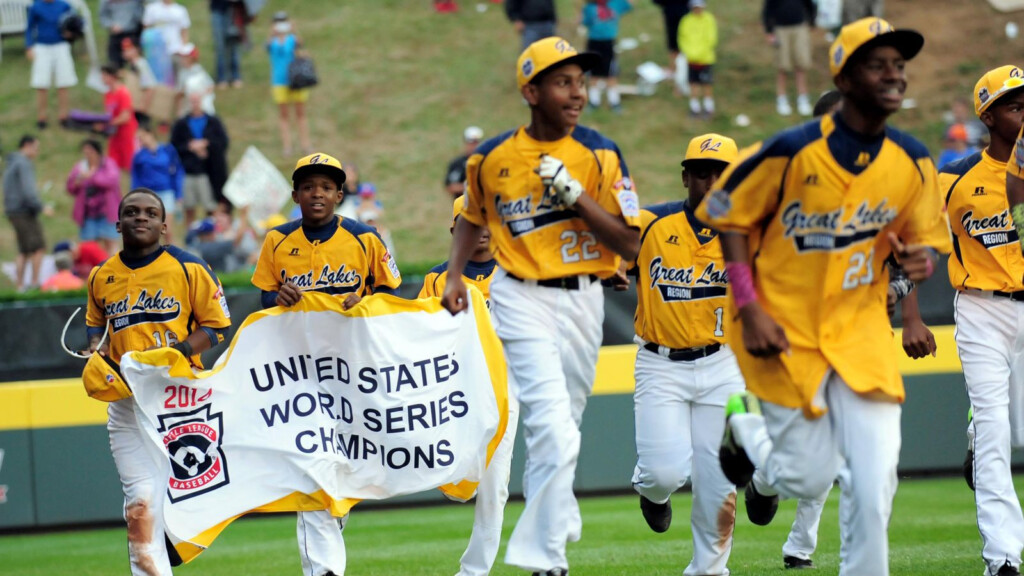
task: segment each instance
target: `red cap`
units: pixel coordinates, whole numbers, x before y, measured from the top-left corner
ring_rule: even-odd
[[[135,48],[135,45],[131,38],[126,37],[121,40],[121,46],[122,50],[131,48]]]

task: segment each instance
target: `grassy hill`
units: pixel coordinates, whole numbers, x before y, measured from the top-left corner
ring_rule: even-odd
[[[251,29],[253,49],[243,56],[244,89],[219,91],[216,104],[233,140],[229,157],[233,165],[248,145],[258,146],[288,176],[295,157],[283,157],[277,133],[276,109],[269,96],[269,66],[263,47],[273,10],[288,10],[315,58],[322,83],[313,92],[309,106],[314,146],[358,165],[363,180],[378,185],[400,264],[429,263],[447,258],[450,205],[440,184],[447,160],[459,152],[462,128],[475,123],[492,135],[527,121],[528,113],[515,90],[514,63],[519,51],[517,37],[505,18],[501,5],[484,0],[461,0],[458,14],[434,14],[427,0],[272,0]],[[718,130],[748,145],[788,124],[774,114],[774,57],[760,27],[760,0],[713,0],[709,6],[719,19],[720,46],[715,85],[720,116],[708,122],[689,119],[686,104],[663,85],[655,96],[626,98],[624,115],[616,116],[604,110],[587,114],[583,121],[619,142],[645,203],[680,197],[678,162],[688,140],[699,133]],[[920,29],[927,39],[923,53],[909,67],[909,97],[917,101],[917,108],[900,112],[893,123],[913,132],[937,153],[943,124],[941,115],[955,95],[968,95],[981,72],[1019,57],[1024,39],[1008,40],[1002,32],[1009,17],[992,11],[984,0],[889,0],[887,17],[898,26]],[[43,148],[37,167],[40,183],[52,182],[45,199],[56,203],[56,216],[44,220],[49,244],[78,233],[70,217],[70,198],[64,191],[64,179],[77,157],[82,134],[51,128],[38,134]],[[35,133],[34,92],[27,87],[29,70],[20,38],[7,38],[0,70],[0,144],[8,152],[22,133]],[[623,83],[632,83],[641,61],[666,61],[661,13],[650,0],[633,0],[637,9],[624,18],[621,36],[641,39],[639,48],[621,54]],[[186,0],[193,22],[192,34],[207,70],[214,71],[207,1]],[[582,48],[575,21],[582,0],[559,0],[560,32]],[[815,33],[815,66],[809,82],[814,93],[829,88],[823,33]],[[101,109],[103,97],[80,84],[73,92],[73,108]],[[0,226],[0,261],[14,256],[13,233],[6,222]],[[732,117],[743,112],[753,120],[748,128],[733,126]],[[100,54],[105,53],[105,32],[97,26]],[[85,79],[85,55],[80,51],[79,77]],[[89,0],[95,19],[98,0]]]

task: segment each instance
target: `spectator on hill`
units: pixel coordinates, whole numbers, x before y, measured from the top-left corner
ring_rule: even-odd
[[[235,88],[241,88],[243,84],[241,73],[240,60],[243,47],[246,41],[248,15],[246,11],[245,3],[234,0],[210,0],[209,5],[211,17],[210,21],[216,60],[216,79],[217,87],[223,89],[230,85]]]
[[[203,111],[202,98],[197,92],[187,97],[190,105],[189,114],[176,121],[171,130],[171,142],[177,152],[185,171],[183,202],[186,229],[190,228],[195,218],[197,208],[202,208],[204,216],[211,215],[219,203],[230,204],[223,196],[222,190],[228,175],[226,154],[229,144],[229,137],[220,119]]]
[[[977,148],[969,145],[967,130],[963,124],[953,124],[946,132],[944,140],[944,147],[939,156],[936,163],[938,169],[940,170],[949,163],[971,155],[979,151]]]
[[[105,111],[110,118],[106,126],[101,125],[97,129],[104,129],[108,126],[114,127],[114,132],[110,135],[108,145],[108,155],[118,166],[122,170],[126,172],[130,170],[135,149],[135,137],[138,124],[136,119],[131,95],[127,87],[121,82],[118,69],[111,64],[106,64],[101,69],[102,81],[108,90],[104,97],[104,105]]]
[[[974,106],[972,100],[959,96],[952,101],[949,111],[944,114],[947,132],[953,125],[960,124],[965,128],[968,140],[968,145],[980,149],[987,146],[988,131],[984,124],[980,122],[974,112]]]
[[[279,110],[279,125],[283,154],[289,157],[292,153],[292,143],[290,129],[292,123],[289,118],[289,107],[293,107],[299,138],[299,143],[303,154],[310,154],[312,149],[309,134],[309,128],[305,109],[309,94],[309,88],[293,89],[289,86],[289,67],[295,57],[296,50],[301,46],[301,40],[296,34],[293,24],[285,12],[281,11],[274,14],[270,38],[266,46],[269,56],[271,71],[272,97]]]
[[[706,0],[690,0],[690,12],[682,18],[678,33],[679,45],[688,62],[689,72],[689,82],[691,86],[690,107],[691,115],[710,117],[715,111],[712,86],[713,80],[713,66],[716,60],[716,51],[718,36],[716,18],[706,9]]]
[[[556,35],[556,11],[554,0],[505,0],[505,8],[508,19],[513,23],[516,31],[521,36],[521,49],[524,50],[535,41]]]
[[[92,240],[79,242],[66,240],[57,243],[54,247],[54,253],[65,251],[71,253],[73,261],[72,269],[76,276],[84,280],[87,279],[92,269],[106,261],[110,256],[97,242]]]
[[[41,289],[44,292],[52,292],[76,290],[84,289],[85,281],[77,276],[72,272],[73,260],[72,254],[68,251],[59,251],[54,253],[53,258],[57,272],[51,276],[42,284]]]
[[[589,104],[593,109],[601,106],[601,92],[607,88],[608,102],[612,110],[617,113],[621,112],[621,98],[617,88],[618,64],[615,54],[615,44],[618,34],[619,21],[622,15],[632,10],[632,4],[627,0],[587,0],[582,10],[581,19],[582,24],[587,30],[588,38],[586,50],[600,55],[601,63],[591,70],[589,84]]]
[[[115,252],[119,235],[116,229],[116,223],[118,219],[118,206],[121,199],[120,174],[118,166],[113,159],[103,156],[102,144],[98,140],[88,139],[81,144],[83,159],[75,164],[70,173],[67,182],[67,190],[74,198],[72,217],[80,229],[80,240],[96,240],[108,254]]]
[[[842,0],[842,26],[867,17],[882,17],[884,9],[884,0]]]
[[[143,58],[137,44],[129,38],[124,38],[121,44],[124,67],[136,76],[141,97],[141,102],[133,102],[137,123],[148,122],[150,118],[150,109],[152,105],[154,94],[154,90],[158,82],[147,60]]]
[[[141,124],[137,133],[140,145],[132,160],[131,179],[131,188],[147,188],[156,192],[163,202],[166,215],[165,219],[166,225],[165,244],[174,244],[174,221],[178,205],[183,197],[184,170],[175,147],[168,143],[161,144],[149,124]]]
[[[689,12],[689,0],[653,0],[662,10],[669,62],[665,69],[667,74],[671,77],[675,77],[677,61],[680,54],[678,42],[678,32],[680,20]],[[676,87],[678,93],[679,87],[677,82]]]
[[[48,126],[48,93],[51,88],[56,88],[58,101],[58,117],[61,125],[67,125],[69,113],[68,88],[77,85],[77,77],[71,50],[71,45],[63,35],[60,28],[61,19],[73,11],[70,5],[63,0],[35,0],[28,9],[25,39],[26,56],[32,63],[30,85],[37,92],[37,127],[41,130]]]
[[[765,0],[762,13],[762,20],[769,44],[775,47],[776,55],[776,110],[780,116],[790,116],[793,111],[787,96],[787,76],[793,75],[797,92],[797,111],[802,116],[812,116],[813,108],[808,96],[806,74],[811,65],[811,49],[810,30],[815,20],[817,7],[814,0]]]
[[[215,106],[214,81],[199,61],[199,52],[194,44],[189,43],[182,46],[178,51],[179,63],[175,101],[175,108],[180,118],[188,113],[188,105],[184,104],[186,99],[195,94],[201,96],[201,104],[205,114],[216,115]]]
[[[483,138],[483,130],[476,126],[468,126],[463,133],[464,150],[462,154],[452,160],[448,164],[444,183],[446,192],[454,199],[463,195],[465,190],[466,164],[468,159],[473,153]]]
[[[188,10],[174,0],[157,0],[147,4],[143,16],[143,25],[148,29],[159,31],[159,39],[151,38],[148,42],[144,32],[143,45],[154,71],[161,82],[171,86],[175,85],[177,65],[175,63],[175,58],[182,46],[189,42],[189,30],[191,23]]]
[[[346,177],[341,189],[343,193],[342,198],[335,208],[335,214],[354,220],[358,220],[357,211],[359,202],[358,191],[361,184],[358,168],[354,163],[343,163],[343,167]],[[299,213],[293,220],[302,216]]]
[[[439,13],[450,13],[458,11],[458,6],[455,0],[435,0],[433,2],[435,11]]]
[[[141,35],[144,6],[142,0],[101,0],[99,8],[99,18],[101,25],[108,31],[107,60],[118,68],[124,67],[123,44],[124,40],[128,40],[134,44],[138,44]]]
[[[27,287],[39,287],[40,271],[45,249],[45,241],[42,228],[37,216],[44,211],[44,206],[39,197],[36,184],[35,168],[33,162],[39,151],[39,142],[34,136],[26,135],[20,139],[18,150],[8,155],[5,169],[2,178],[5,214],[14,229],[17,246],[17,253],[15,264],[16,288],[20,292],[25,289],[24,280],[26,265],[31,263],[31,279]]]

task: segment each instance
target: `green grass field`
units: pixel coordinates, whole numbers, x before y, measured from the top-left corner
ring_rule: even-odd
[[[973,495],[959,477],[901,481],[890,527],[890,562],[892,575],[971,575],[981,573],[980,540],[976,527]],[[355,509],[345,530],[348,553],[348,576],[416,575],[433,576],[455,573],[472,525],[472,506],[452,504],[435,507],[404,509]],[[584,527],[583,539],[568,549],[573,574],[592,576],[680,575],[692,552],[688,519],[690,494],[678,494],[674,499],[675,522],[667,534],[652,533],[642,519],[635,495],[581,498]],[[127,571],[124,528],[0,537],[0,575],[34,576],[73,573],[80,576],[119,574]],[[240,520],[229,527],[207,552],[175,573],[213,576],[298,574],[300,570],[292,514]],[[730,568],[735,575],[782,574],[781,548],[794,515],[795,502],[783,502],[776,520],[767,528],[750,524],[740,503]],[[838,488],[832,492],[821,523],[816,574],[838,574]],[[523,506],[513,502],[506,508],[505,543]],[[499,562],[505,547],[501,550],[493,575],[523,574]],[[1024,484],[1024,477],[1017,477],[1018,491]]]

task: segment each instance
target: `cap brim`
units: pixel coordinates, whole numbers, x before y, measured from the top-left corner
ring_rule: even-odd
[[[999,101],[1012,94],[1019,93],[1024,90],[1024,86],[1020,86],[1000,93],[989,99],[989,101],[982,105],[981,109],[977,111],[979,115],[993,106]]]
[[[340,189],[341,185],[346,181],[346,175],[344,170],[325,164],[311,164],[299,168],[294,171],[292,175],[292,181],[294,183],[312,174],[322,174],[332,178]]]
[[[594,52],[580,52],[573,56],[557,62],[538,72],[531,78],[530,83],[536,83],[544,76],[551,71],[566,65],[575,64],[579,65],[584,73],[588,72],[600,65],[602,61],[602,56]]]
[[[686,167],[688,163],[707,162],[712,163],[717,163],[721,164],[725,167],[729,167],[730,162],[714,158],[691,158],[682,160],[680,164],[682,167]]]
[[[922,48],[924,43],[924,36],[915,30],[907,29],[897,29],[878,36],[858,47],[847,61],[847,63],[857,55],[865,51],[878,46],[891,46],[897,49],[905,60],[911,60],[919,53]]]

